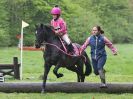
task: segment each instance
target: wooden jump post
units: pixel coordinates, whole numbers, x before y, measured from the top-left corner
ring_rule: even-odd
[[[107,84],[108,86],[108,88],[100,88],[99,85],[101,84],[97,83],[83,83],[69,82],[66,82],[62,83],[47,83],[46,86],[46,92],[57,92],[74,93],[86,93],[91,92],[108,93],[133,93],[133,83],[128,83],[130,84],[124,83],[113,83]],[[0,83],[0,92],[5,92],[9,93],[12,92],[16,92],[33,93],[40,93],[41,91],[42,83]]]
[[[20,79],[20,69],[19,71],[20,64],[18,64],[18,58],[17,57],[13,57],[13,64],[0,64],[0,73],[3,73],[3,77],[5,75],[9,75],[14,77],[16,79]]]

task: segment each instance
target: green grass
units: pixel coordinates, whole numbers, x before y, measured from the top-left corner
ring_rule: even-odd
[[[132,67],[133,63],[132,58],[133,60],[133,45],[131,44],[125,44],[121,45],[121,44],[116,45],[116,46],[118,50],[118,54],[117,56],[113,56],[110,50],[107,47],[108,57],[107,62],[105,66],[106,72],[107,70],[106,74],[107,82],[120,82],[122,83],[127,82],[132,83],[133,81],[133,71]],[[33,93],[34,94],[18,93],[12,93],[10,94],[0,93],[0,99],[9,99],[7,98],[14,99],[45,99],[54,99],[52,98],[61,99],[66,99],[70,98],[75,99],[93,99],[94,96],[94,99],[133,99],[133,94],[116,94],[96,93],[92,93],[76,94],[56,93],[48,93],[44,95]],[[23,57],[23,79],[22,81],[16,80],[15,81],[12,77],[6,76],[6,82],[26,82],[24,81],[31,82],[42,82],[41,78],[40,77],[43,73],[43,64],[42,52],[40,51],[24,51]],[[66,68],[62,68],[58,71],[64,74],[64,77],[63,77],[59,79],[56,78],[52,71],[54,69],[52,68],[48,77],[48,82],[75,82],[76,80],[76,74],[72,72],[65,69]],[[13,47],[9,48],[0,48],[0,63],[12,63],[12,57],[16,56],[20,58],[20,49],[19,51],[16,47]],[[92,73],[89,77],[86,77],[86,82],[100,82],[100,80],[98,76],[96,76]],[[90,50],[88,46],[87,52],[90,57]]]
[[[29,93],[30,94],[26,93],[18,93],[20,94],[16,93],[12,93],[8,94],[2,93],[0,95],[0,99],[133,99],[133,95],[131,94],[126,94],[128,93],[122,94],[113,94],[97,93],[76,93],[72,94],[62,93],[49,93],[43,94],[33,93],[35,94],[31,93],[33,94]]]

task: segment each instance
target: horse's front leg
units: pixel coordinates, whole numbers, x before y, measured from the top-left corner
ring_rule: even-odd
[[[44,71],[43,82],[41,94],[42,93],[46,92],[45,91],[46,82],[48,74],[52,65],[51,65],[47,63],[45,63],[44,66]]]
[[[61,73],[58,73],[59,68],[61,67],[60,64],[57,64],[54,69],[53,72],[56,76],[58,78],[65,76]]]

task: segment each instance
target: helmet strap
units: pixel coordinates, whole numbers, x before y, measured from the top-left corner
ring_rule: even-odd
[[[54,21],[58,20],[60,16],[60,14],[58,14],[56,19],[54,19]]]

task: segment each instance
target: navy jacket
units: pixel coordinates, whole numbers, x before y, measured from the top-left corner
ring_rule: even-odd
[[[91,48],[91,54],[92,58],[96,59],[103,55],[106,56],[105,45],[104,37],[101,35],[97,35],[99,36],[91,36],[90,39],[89,44]]]
[[[93,59],[97,59],[102,56],[105,56],[106,58],[106,54],[105,45],[107,45],[112,51],[114,55],[117,51],[115,47],[113,45],[105,36],[100,34],[100,35],[95,36],[95,35],[90,36],[82,46],[81,48],[81,52],[86,49],[86,48],[89,44],[91,48],[91,56]]]

